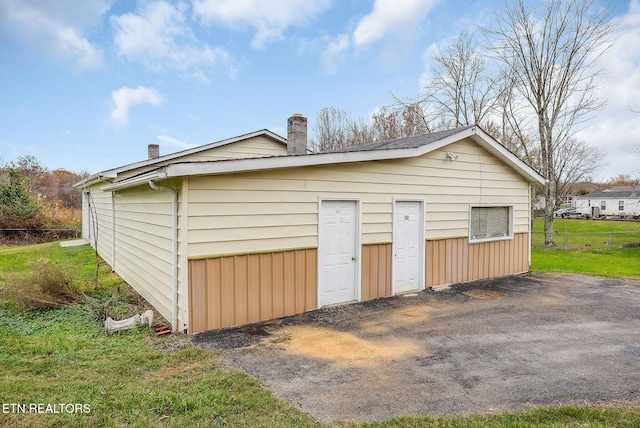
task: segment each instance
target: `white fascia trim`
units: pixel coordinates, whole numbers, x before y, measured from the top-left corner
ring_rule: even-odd
[[[197,163],[179,163],[167,165],[167,177],[205,175],[278,169],[284,168],[356,162],[413,157],[419,155],[418,149],[410,149],[383,150],[375,151],[348,152],[287,156],[264,158],[255,158]]]
[[[130,171],[135,169],[168,161],[178,158],[190,155],[229,144],[259,136],[266,136],[271,138],[276,141],[286,145],[288,140],[266,129],[261,130],[211,143],[206,144],[177,152],[172,153],[152,159],[148,159],[119,167],[104,171],[99,174],[103,177],[116,178],[119,173]]]
[[[308,155],[288,156],[261,158],[255,158],[223,161],[194,163],[179,163],[167,165],[167,177],[173,177],[217,174],[297,167],[332,164],[417,157],[442,148],[465,138],[473,138],[475,142],[492,153],[511,166],[529,181],[544,184],[544,178],[501,145],[478,127],[471,127],[437,141],[415,148],[328,153]]]
[[[503,146],[492,137],[480,128],[476,126],[471,129],[473,134],[477,136],[475,141],[495,155],[510,165],[530,182],[535,182],[544,185],[547,180],[535,170],[518,158],[518,157]]]

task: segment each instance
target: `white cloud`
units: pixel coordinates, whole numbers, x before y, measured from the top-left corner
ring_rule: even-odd
[[[420,26],[422,22],[432,8],[437,2],[437,0],[405,0],[401,1],[391,0],[376,0],[371,13],[363,18],[358,24],[353,33],[353,41],[356,46],[362,46],[372,43],[389,36],[399,39],[408,40],[415,38],[420,31]]]
[[[330,41],[321,56],[321,60],[326,73],[329,74],[334,74],[337,69],[337,63],[344,55],[345,51],[349,48],[350,44],[349,36],[345,34],[341,34]]]
[[[209,68],[220,63],[226,65],[232,78],[235,78],[235,68],[231,66],[229,56],[225,50],[215,47],[211,47],[197,39],[190,27],[190,23],[187,18],[188,9],[186,3],[171,4],[165,1],[157,1],[144,4],[136,13],[129,13],[111,18],[116,31],[114,39],[118,56],[129,61],[142,63],[146,68],[157,71],[167,70],[176,70],[184,72],[189,76],[205,82],[209,80],[202,68]]]
[[[198,146],[195,144],[187,143],[173,137],[166,135],[158,135],[156,138],[162,143],[166,145],[176,147],[179,149],[187,149],[192,148]]]
[[[140,86],[134,88],[124,87],[112,92],[111,96],[114,106],[109,117],[113,123],[119,126],[124,126],[128,124],[129,120],[128,116],[130,108],[135,105],[144,104],[148,104],[156,107],[165,103],[164,97],[154,89]]]
[[[220,22],[237,29],[238,24],[251,27],[256,31],[251,43],[252,48],[260,49],[270,42],[282,39],[284,31],[291,26],[301,26],[306,25],[313,19],[331,6],[331,0],[307,0],[303,1],[295,0],[194,0],[194,13],[202,18],[203,22]]]
[[[320,56],[321,62],[326,73],[335,74],[339,62],[354,48],[363,48],[378,42],[382,42],[382,48],[378,53],[381,62],[385,67],[394,68],[410,54],[412,42],[419,38],[422,26],[426,17],[433,7],[440,0],[375,0],[371,12],[359,20],[355,25],[355,29],[347,35],[341,34],[328,40],[324,39],[325,47]]]
[[[578,137],[592,144],[603,148],[608,154],[607,159],[608,165],[599,173],[605,178],[621,174],[640,174],[640,155],[634,152],[634,144],[640,143],[640,113],[634,113],[631,109],[640,110],[640,49],[640,0],[631,0],[627,14],[620,18],[615,44],[599,60],[599,64],[607,74],[599,94],[607,100],[607,105],[589,125],[579,133]]]
[[[63,62],[69,61],[75,64],[76,68],[81,71],[96,69],[102,66],[103,60],[102,50],[87,39],[84,34],[100,23],[103,16],[109,9],[111,5],[111,0],[97,0],[90,2],[79,2],[71,0],[59,0],[52,2],[46,2],[34,0],[2,0],[0,4],[0,35],[40,52],[56,61]]]

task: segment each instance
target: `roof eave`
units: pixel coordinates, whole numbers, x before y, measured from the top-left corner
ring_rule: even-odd
[[[83,189],[94,185],[99,183],[112,182],[113,177],[106,176],[102,173],[98,173],[84,179],[79,182],[74,184],[73,187],[76,188]]]
[[[152,159],[147,159],[100,172],[91,177],[101,176],[115,179],[120,173],[134,170],[140,168],[152,166],[164,162],[176,159],[210,149],[223,146],[247,139],[261,136],[265,136],[273,140],[286,146],[288,140],[267,129],[256,131],[238,136],[206,144],[177,152],[172,153]],[[79,185],[84,182],[80,182]]]
[[[475,126],[464,129],[459,132],[422,146],[414,148],[361,151],[324,153],[309,155],[284,156],[261,158],[254,158],[207,162],[174,163],[164,166],[160,169],[107,186],[104,190],[116,190],[142,184],[150,178],[159,179],[192,176],[211,175],[279,169],[286,168],[394,159],[417,157],[434,151],[465,138],[471,138],[478,144],[489,151],[510,166],[530,183],[545,184],[545,179],[540,174],[520,160],[516,156],[479,128]]]
[[[499,158],[516,170],[521,175],[527,179],[531,183],[545,185],[547,179],[534,169],[518,158],[515,154],[510,151],[479,127],[476,126],[472,129],[475,136],[474,140],[486,149],[489,148],[491,153]],[[481,141],[478,140],[479,137]]]
[[[309,155],[287,156],[264,158],[255,158],[232,160],[217,162],[187,163],[175,163],[167,166],[167,177],[174,177],[204,175],[210,175],[241,172],[246,172],[285,168],[357,162],[413,157],[419,155],[418,149],[413,148],[409,149],[383,150],[376,151],[327,153]]]
[[[138,186],[146,184],[151,180],[159,180],[166,179],[167,175],[165,171],[165,166],[160,168],[125,180],[120,181],[104,187],[100,190],[105,191],[115,191]]]

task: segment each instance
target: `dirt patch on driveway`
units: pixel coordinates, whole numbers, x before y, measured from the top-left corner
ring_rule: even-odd
[[[481,299],[496,299],[503,298],[504,294],[497,292],[489,290],[483,290],[472,289],[462,293],[468,296]]]
[[[338,420],[370,421],[411,414],[460,414],[524,409],[530,404],[549,405],[579,401],[594,402],[619,400],[638,402],[640,398],[640,287],[638,281],[597,278],[573,275],[523,275],[455,285],[444,291],[429,291],[319,310],[279,320],[195,335],[193,341],[206,348],[220,350],[224,361],[253,375],[278,394],[323,422]]]
[[[365,339],[353,333],[333,330],[329,328],[309,325],[299,325],[297,326],[287,326],[278,332],[279,338],[270,342],[274,343],[283,344],[289,353],[306,358],[316,358],[324,360],[341,368],[360,367],[370,368],[378,364],[382,364],[396,358],[401,358],[420,352],[418,345],[408,338],[390,337],[385,341]],[[283,341],[281,337],[287,338]]]

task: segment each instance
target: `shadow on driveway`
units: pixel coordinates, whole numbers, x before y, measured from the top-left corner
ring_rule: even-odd
[[[522,275],[458,284],[439,292],[427,290],[413,294],[323,309],[283,319],[195,335],[193,341],[204,348],[224,351],[221,356],[230,366],[244,370],[281,396],[323,422],[338,420],[372,421],[413,414],[448,415],[524,409],[529,405],[554,405],[571,402],[640,401],[640,283],[633,280],[598,278],[574,275]]]

